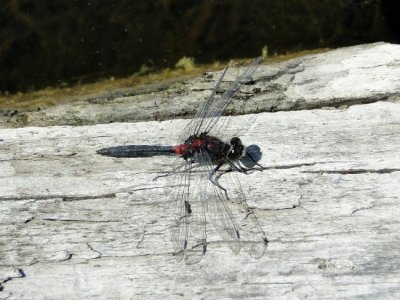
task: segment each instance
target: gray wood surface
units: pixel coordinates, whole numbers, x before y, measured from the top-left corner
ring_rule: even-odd
[[[173,255],[164,203],[163,181],[152,181],[153,176],[167,171],[174,157],[125,159],[102,157],[94,152],[103,147],[126,144],[168,144],[188,120],[179,119],[160,122],[156,121],[73,126],[6,128],[0,130],[0,299],[180,299],[350,298],[383,299],[400,297],[400,135],[400,46],[380,43],[339,49],[275,65],[261,67],[254,76],[255,85],[244,87],[238,95],[253,103],[253,109],[262,113],[230,117],[230,128],[234,131],[244,124],[254,123],[241,137],[246,144],[256,144],[262,149],[263,155],[261,162],[268,170],[239,176],[248,200],[269,240],[268,248],[262,259],[253,259],[245,251],[236,256],[211,228],[208,251],[200,263],[193,265],[178,263]],[[171,91],[171,103],[181,103],[184,107],[190,99],[195,103],[209,93],[213,83],[196,79],[184,86],[190,90],[180,96]],[[115,115],[124,107],[114,103],[97,104],[96,112],[103,110],[109,121],[114,116],[105,112],[116,105]],[[85,113],[85,108],[78,103],[75,109]],[[126,106],[130,99],[120,99]],[[86,103],[86,113],[93,107]],[[271,107],[279,112],[268,113]],[[71,113],[65,110],[66,119]]]

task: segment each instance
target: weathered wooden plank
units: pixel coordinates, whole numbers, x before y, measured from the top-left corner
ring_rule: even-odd
[[[247,175],[239,174],[246,195],[270,241],[267,251],[260,260],[253,259],[245,252],[235,256],[211,227],[208,233],[210,242],[206,255],[198,265],[187,265],[175,262],[168,233],[169,222],[164,200],[163,180],[152,181],[155,175],[168,170],[172,158],[117,159],[96,155],[95,150],[104,147],[125,144],[168,144],[187,121],[183,120],[156,122],[119,123],[89,126],[30,127],[0,130],[0,298],[17,299],[67,299],[208,298],[342,298],[346,297],[375,298],[397,298],[400,294],[400,226],[399,217],[400,167],[400,114],[398,68],[399,46],[375,44],[338,50],[292,62],[292,71],[266,69],[255,75],[255,85],[263,91],[254,95],[254,86],[245,86],[241,92],[262,110],[279,105],[280,112],[230,117],[230,132],[240,131],[243,124],[255,123],[241,137],[245,143],[259,145],[263,153],[261,163],[268,169]],[[284,81],[281,99],[268,96],[268,89],[282,88],[276,81]],[[207,92],[213,83],[204,82],[209,88],[191,86],[192,94]],[[189,94],[171,96],[184,101]]]
[[[325,53],[304,56],[280,63],[260,66],[254,74],[255,85],[243,86],[236,97],[245,101],[251,96],[252,101],[246,105],[245,110],[238,110],[234,105],[226,111],[228,115],[272,111],[311,109],[325,107],[334,107],[388,100],[398,101],[400,86],[400,70],[399,66],[400,46],[384,43],[376,43],[336,49]],[[83,99],[79,102],[27,112],[19,112],[0,117],[0,127],[71,125],[84,125],[100,123],[162,120],[180,117],[186,118],[195,112],[202,101],[209,95],[222,71],[179,83],[173,84],[168,87],[163,84],[161,89],[155,85],[153,89],[139,88],[137,92],[131,91],[132,96],[127,96],[119,91],[109,91]],[[227,85],[240,73],[233,67],[226,76]]]
[[[267,253],[259,260],[251,259],[245,252],[235,257],[224,243],[211,243],[209,250],[200,265],[188,266],[177,263],[171,254],[165,212],[162,208],[162,183],[150,181],[155,174],[166,169],[170,158],[134,159],[114,159],[95,155],[95,150],[104,146],[133,142],[166,143],[170,137],[185,121],[154,122],[71,127],[1,129],[1,169],[6,171],[0,179],[1,241],[1,275],[15,278],[3,283],[4,293],[13,299],[52,298],[81,298],[178,297],[226,297],[230,298],[287,296],[291,297],[360,296],[368,297],[398,295],[400,286],[398,249],[400,245],[399,201],[400,165],[400,103],[379,102],[373,104],[352,106],[342,110],[318,110],[261,114],[243,140],[260,146],[264,153],[262,163],[270,169],[260,173],[240,176],[243,186],[270,241]],[[239,126],[250,116],[233,117],[231,127]],[[218,242],[218,236],[211,231],[211,239]]]

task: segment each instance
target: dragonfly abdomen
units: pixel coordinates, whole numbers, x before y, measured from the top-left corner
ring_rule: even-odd
[[[174,147],[170,146],[148,145],[128,145],[126,146],[120,146],[105,148],[99,149],[101,150],[95,151],[99,154],[104,156],[119,157],[126,157],[130,158],[141,157],[148,157],[166,155],[174,155],[175,153]]]

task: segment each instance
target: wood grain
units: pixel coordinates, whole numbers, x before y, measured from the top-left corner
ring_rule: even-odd
[[[126,144],[169,144],[172,138],[188,120],[178,120],[72,126],[10,128],[0,130],[0,298],[15,299],[183,299],[348,298],[397,298],[400,294],[400,204],[400,82],[400,49],[399,45],[375,44],[336,50],[306,59],[309,63],[290,62],[302,72],[280,74],[285,97],[278,99],[269,98],[267,91],[270,87],[265,72],[273,72],[274,66],[267,66],[255,75],[256,84],[262,91],[249,98],[262,110],[268,110],[269,103],[274,101],[279,111],[231,117],[229,126],[233,131],[250,122],[255,122],[241,138],[247,145],[256,144],[262,149],[263,155],[261,162],[268,170],[239,176],[248,200],[270,242],[266,253],[260,260],[253,259],[245,252],[235,255],[213,230],[209,232],[210,244],[203,260],[195,265],[178,264],[173,256],[163,198],[163,181],[151,181],[155,175],[167,171],[174,157],[125,159],[102,157],[94,152],[103,147]],[[301,102],[307,107],[295,106]]]

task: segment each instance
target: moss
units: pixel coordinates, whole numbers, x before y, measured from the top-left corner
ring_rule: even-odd
[[[113,78],[103,79],[93,83],[79,84],[70,85],[62,87],[48,87],[37,91],[21,93],[21,92],[13,94],[0,96],[0,110],[37,110],[44,106],[52,106],[79,101],[86,98],[92,94],[99,94],[105,91],[117,90],[118,89],[138,87],[154,83],[161,84],[159,83],[177,82],[198,76],[207,71],[212,71],[219,70],[225,67],[228,62],[216,62],[212,64],[196,64],[192,61],[189,61],[189,68],[187,60],[182,68],[180,63],[176,68],[166,68],[160,71],[154,72],[139,72],[129,77]],[[283,55],[277,55],[265,58],[264,63],[271,63],[285,61],[297,57],[326,51],[328,49],[314,49],[316,50],[303,51],[290,53]],[[249,58],[236,60],[239,64],[248,62]]]

